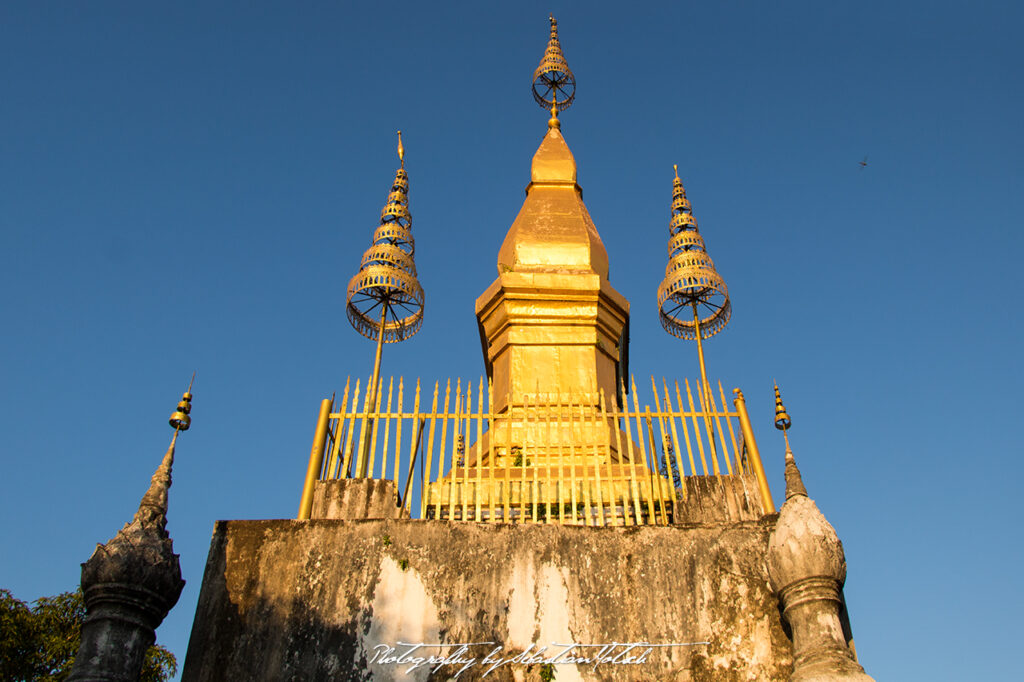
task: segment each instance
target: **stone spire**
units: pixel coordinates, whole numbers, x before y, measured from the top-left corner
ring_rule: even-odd
[[[155,642],[155,630],[177,601],[184,586],[178,556],[173,551],[173,543],[166,530],[168,499],[177,435],[190,426],[191,392],[186,392],[170,420],[175,432],[169,447],[155,472],[132,520],[104,545],[98,545],[89,560],[82,564],[81,584],[87,613],[82,629],[81,641],[70,680],[78,682],[98,680],[138,680],[146,650]]]
[[[847,569],[843,548],[835,530],[809,497],[789,446],[787,432],[791,423],[776,386],[776,427],[786,435],[786,499],[769,540],[768,563],[770,582],[783,607],[783,615],[791,627],[794,658],[793,682],[874,681],[857,662],[848,631],[840,617],[840,608],[843,602],[842,587],[845,581]]]

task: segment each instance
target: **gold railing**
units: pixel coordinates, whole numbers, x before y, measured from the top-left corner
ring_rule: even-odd
[[[688,379],[671,390],[663,378],[660,389],[652,376],[653,408],[647,403],[642,410],[634,380],[622,406],[602,394],[529,394],[509,397],[501,411],[493,412],[494,390],[481,379],[476,386],[435,382],[432,395],[422,395],[419,380],[412,391],[412,409],[408,412],[405,380],[380,382],[373,407],[359,380],[347,383],[339,402],[324,399],[321,407],[298,518],[309,518],[315,481],[343,478],[373,478],[394,480],[406,512],[419,518],[491,522],[519,522],[597,525],[669,524],[679,504],[686,504],[686,477],[749,475],[756,480],[765,514],[774,510],[742,394],[737,388],[732,410],[728,410],[725,391],[718,382],[718,402],[712,390],[693,390]]]

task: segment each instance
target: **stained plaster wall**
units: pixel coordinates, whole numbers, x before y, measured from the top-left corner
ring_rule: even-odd
[[[413,520],[220,521],[216,524],[182,679],[187,682],[233,679],[272,680],[408,680],[451,679],[459,667],[446,667],[431,675],[426,665],[407,674],[408,666],[370,663],[379,645],[401,642],[496,642],[509,657],[533,644],[634,642],[706,644],[655,649],[643,665],[557,665],[554,680],[785,680],[792,670],[791,644],[783,629],[777,602],[768,585],[765,554],[775,516],[758,521],[661,527],[608,528],[478,524]],[[507,664],[488,675],[487,680],[540,680],[540,665]],[[486,667],[470,666],[459,680],[480,679]],[[481,657],[494,647],[476,647],[469,654]]]

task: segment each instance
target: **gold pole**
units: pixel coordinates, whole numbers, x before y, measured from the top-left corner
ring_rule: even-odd
[[[309,519],[311,513],[314,484],[319,475],[323,459],[330,413],[333,405],[331,399],[323,399],[321,405],[317,423],[314,434],[314,438],[299,508],[297,519],[302,520]]]
[[[692,304],[694,315],[695,332],[698,350],[699,360],[702,382],[702,393],[710,393],[710,387],[708,382],[705,361],[702,344],[699,315],[695,300]]]
[[[378,333],[378,337],[373,372],[368,396],[367,411],[376,407],[378,386],[384,337],[384,332],[388,307],[386,301],[382,301],[382,313]],[[364,442],[355,477],[365,476],[367,472],[365,470],[368,460],[371,439],[367,438]],[[371,420],[364,428],[375,428],[375,420]]]
[[[734,392],[736,396],[734,402],[739,418],[749,461],[754,471],[761,493],[765,513],[770,514],[776,511],[754,437],[752,428],[747,411],[744,397],[741,390],[737,388]]]
[[[710,453],[713,460],[715,472],[718,476],[717,454],[713,428],[709,411],[712,403],[711,395],[711,388],[707,376],[705,360],[703,351],[699,317],[696,301],[692,301],[692,306],[694,314],[694,320],[702,382],[700,403],[703,403],[705,424],[708,435]]]

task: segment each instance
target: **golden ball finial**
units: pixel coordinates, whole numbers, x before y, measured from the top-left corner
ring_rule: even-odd
[[[791,426],[791,419],[784,406],[780,394],[779,388],[776,382],[774,386],[775,400],[775,427],[780,430],[785,431]]]
[[[185,431],[189,429],[191,422],[190,416],[192,395],[191,392],[192,385],[194,381],[195,372],[191,378],[188,390],[184,393],[175,410],[169,419],[169,424],[177,431]]]
[[[397,130],[398,141],[397,152],[401,163],[401,167],[404,168],[404,148],[402,142],[402,134],[401,130]]]

